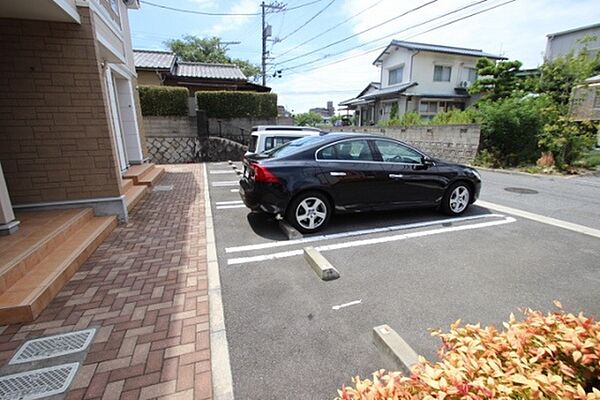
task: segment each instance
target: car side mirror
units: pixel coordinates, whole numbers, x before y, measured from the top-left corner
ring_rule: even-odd
[[[434,165],[434,161],[430,158],[426,156],[422,156],[422,160],[421,160],[423,165],[429,167]]]

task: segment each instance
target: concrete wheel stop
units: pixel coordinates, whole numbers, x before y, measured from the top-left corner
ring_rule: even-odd
[[[340,275],[336,268],[332,266],[330,262],[319,252],[315,248],[311,247],[305,247],[304,250],[304,257],[320,279],[326,281],[338,279]]]
[[[373,342],[381,353],[392,361],[406,374],[410,374],[411,370],[411,367],[418,363],[418,354],[405,342],[403,338],[388,325],[381,325],[373,328]]]

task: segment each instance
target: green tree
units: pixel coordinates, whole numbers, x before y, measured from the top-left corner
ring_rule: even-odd
[[[560,106],[565,107],[569,104],[572,92],[574,87],[593,75],[600,73],[600,52],[594,58],[590,58],[585,47],[579,54],[571,53],[544,64],[540,67],[541,73],[539,78],[537,90],[547,94]]]
[[[515,91],[522,89],[521,82],[516,74],[523,64],[517,60],[493,61],[486,58],[480,58],[476,65],[479,77],[469,89],[470,94],[483,94],[485,99],[496,100],[511,97]]]
[[[297,125],[302,126],[315,126],[323,122],[323,118],[320,114],[312,112],[308,112],[306,113],[301,113],[294,116],[294,121]]]
[[[260,67],[246,60],[234,59],[227,55],[227,49],[222,44],[221,39],[217,37],[203,38],[192,35],[187,35],[180,39],[174,39],[166,41],[165,44],[168,48],[184,61],[214,63],[235,64],[239,66],[243,73],[250,79],[257,80],[260,73]]]

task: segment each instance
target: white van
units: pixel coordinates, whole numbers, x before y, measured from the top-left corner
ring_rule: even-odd
[[[307,136],[318,135],[323,132],[317,128],[298,126],[263,126],[253,126],[249,146],[246,155],[256,153],[260,153],[281,145],[293,140]]]

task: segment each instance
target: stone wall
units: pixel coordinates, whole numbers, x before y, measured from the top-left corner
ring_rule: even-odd
[[[233,160],[231,161],[238,161],[242,159],[244,154],[247,150],[247,147],[238,143],[225,138],[214,137],[210,137],[203,140],[203,150],[207,148],[207,152],[202,151],[202,160],[212,162]]]
[[[151,162],[164,164],[183,163],[206,161],[216,161],[237,160],[241,159],[247,147],[226,138],[212,137],[199,137],[197,133],[197,123],[195,117],[153,117],[145,116],[144,121],[144,127],[146,134],[146,145]]]
[[[443,126],[411,126],[386,128],[372,127],[335,127],[330,129],[333,131],[356,132],[361,132],[391,137],[405,142],[414,146],[428,154],[434,157],[450,161],[462,163],[470,163],[475,156],[479,145],[480,135],[480,125],[445,125]]]

